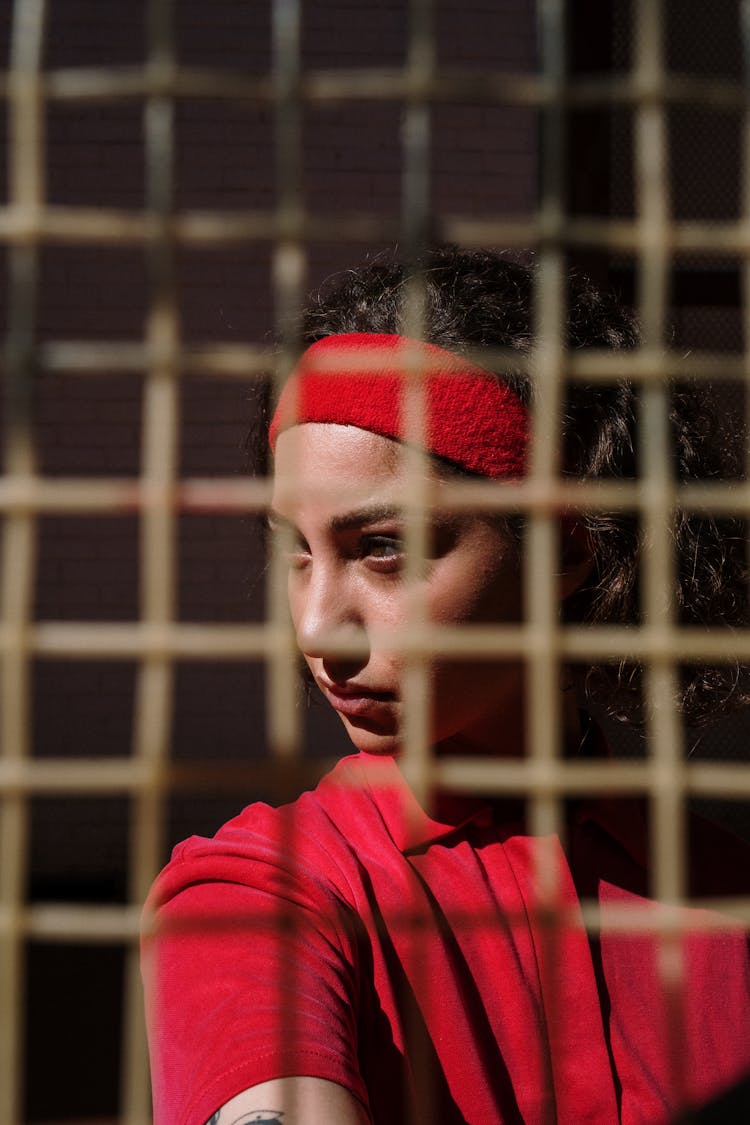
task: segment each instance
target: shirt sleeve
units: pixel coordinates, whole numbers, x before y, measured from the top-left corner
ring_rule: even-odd
[[[142,947],[156,1125],[203,1125],[218,1108],[241,1091],[269,1079],[306,1074],[338,1082],[367,1105],[367,1094],[357,1066],[357,945],[350,907],[302,860],[294,862],[294,848],[281,849],[279,841],[249,837],[239,842],[236,836],[225,841],[187,841],[157,881],[147,906],[147,933]]]

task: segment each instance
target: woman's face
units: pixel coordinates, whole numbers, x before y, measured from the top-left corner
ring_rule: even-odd
[[[276,448],[276,475],[270,525],[288,525],[293,545],[289,557],[288,593],[298,645],[320,690],[341,718],[356,748],[372,753],[394,753],[400,746],[404,660],[395,647],[374,635],[406,623],[410,590],[404,575],[405,520],[401,509],[408,487],[402,448],[397,442],[354,427],[306,422],[280,434]],[[517,546],[499,521],[472,514],[440,513],[441,479],[430,469],[434,504],[425,571],[418,581],[425,614],[430,622],[449,625],[514,622],[520,617],[521,592]],[[430,715],[432,744],[452,743],[471,752],[516,754],[522,751],[523,676],[519,662],[459,660],[438,656],[430,664]],[[326,650],[326,635],[343,633],[363,642],[361,658],[344,658]]]

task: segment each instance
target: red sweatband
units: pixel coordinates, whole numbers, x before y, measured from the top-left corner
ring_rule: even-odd
[[[426,450],[486,477],[519,477],[524,474],[528,439],[528,412],[518,396],[494,375],[462,358],[428,343],[396,335],[347,334],[325,337],[306,350],[282,392],[268,434],[272,450],[280,432],[294,425],[309,422],[350,425],[398,440],[404,440],[403,397],[410,374],[416,373],[423,381],[426,415],[424,429]]]

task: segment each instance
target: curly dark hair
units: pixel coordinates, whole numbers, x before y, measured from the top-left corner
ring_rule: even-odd
[[[411,277],[418,276],[423,300],[423,338],[457,354],[490,349],[529,354],[533,343],[532,315],[536,271],[497,252],[441,247],[426,252],[416,266],[406,267],[391,255],[336,276],[313,296],[300,322],[301,343],[307,345],[329,335],[357,332],[408,334],[408,290]],[[740,522],[680,513],[673,529],[677,566],[677,604],[681,623],[736,626],[748,623],[744,533]],[[637,478],[638,470],[636,435],[637,389],[627,378],[627,363],[623,363],[623,377],[606,383],[569,383],[562,421],[562,475],[579,480]],[[642,543],[636,514],[590,512],[580,515],[595,560],[590,578],[564,605],[566,621],[596,624],[637,624],[639,620],[639,561]],[[720,436],[710,390],[684,382],[671,387],[671,417],[675,478],[679,481],[737,478],[737,456]],[[613,297],[603,293],[584,277],[570,274],[567,291],[567,348],[603,348],[624,352],[639,345],[639,331],[631,314]],[[682,710],[688,723],[696,725],[750,700],[739,666],[682,668]],[[589,668],[585,678],[588,697],[606,706],[611,716],[638,721],[640,692],[638,669],[623,662]],[[506,364],[496,373],[528,403],[533,395],[533,376],[521,362],[516,370]],[[522,520],[507,521],[516,534],[522,534]]]

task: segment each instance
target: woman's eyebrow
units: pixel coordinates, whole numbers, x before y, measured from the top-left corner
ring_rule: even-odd
[[[397,506],[383,504],[365,506],[332,517],[327,524],[328,529],[336,532],[348,530],[374,523],[390,521],[401,518],[402,512]],[[296,527],[294,523],[271,507],[266,514],[266,522],[269,528],[275,531],[286,528],[296,531]]]
[[[332,532],[339,532],[382,522],[403,521],[405,512],[402,507],[389,504],[374,504],[365,506],[331,517],[327,525]],[[268,510],[266,521],[271,530],[278,530],[282,528],[290,528],[296,532],[296,527],[292,522],[272,508]],[[447,513],[431,512],[431,522],[437,525],[449,522],[450,518]]]
[[[404,523],[407,518],[403,505],[370,505],[333,517],[330,521],[329,526],[332,531],[337,532],[378,523],[397,522]],[[426,513],[430,523],[435,528],[446,526],[455,522],[455,516],[439,509],[428,508]]]
[[[331,518],[328,525],[332,531],[343,531],[358,527],[381,522],[403,519],[403,510],[396,506],[383,504],[365,506]]]
[[[327,525],[333,530],[344,530],[364,524],[401,518],[402,510],[397,506],[389,504],[371,504],[331,517]],[[266,515],[267,522],[274,527],[296,527],[292,521],[273,508],[269,508]]]

